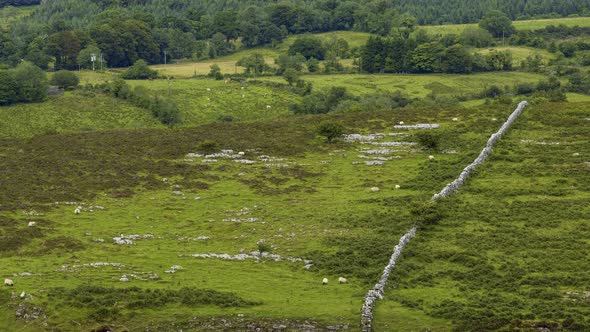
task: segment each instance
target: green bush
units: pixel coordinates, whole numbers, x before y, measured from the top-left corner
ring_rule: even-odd
[[[325,137],[328,143],[332,143],[334,139],[335,139],[343,135],[344,127],[339,123],[332,121],[324,121],[319,124],[316,130],[318,134]]]
[[[417,133],[416,132],[415,137],[419,145],[424,149],[430,151],[438,151],[440,146],[440,135],[436,134],[431,131],[421,131]]]
[[[80,80],[76,74],[70,71],[66,70],[62,70],[55,72],[50,81],[50,85],[54,85],[65,89],[75,87],[78,85]]]
[[[122,74],[122,78],[127,79],[150,79],[157,78],[158,72],[150,69],[145,61],[140,59],[138,60]]]

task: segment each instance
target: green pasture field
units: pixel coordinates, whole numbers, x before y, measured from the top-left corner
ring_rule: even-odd
[[[0,191],[1,254],[2,276],[15,280],[14,288],[1,288],[0,299],[4,305],[1,311],[0,329],[77,331],[109,326],[119,330],[208,330],[247,324],[283,324],[294,329],[305,321],[323,331],[332,326],[356,331],[363,297],[367,288],[377,280],[398,238],[412,223],[411,206],[427,200],[433,190],[448,181],[485,142],[484,133],[491,133],[498,124],[461,108],[442,111],[425,110],[296,117],[285,120],[214,124],[188,129],[162,130],[124,130],[39,136],[26,140],[5,139],[0,141],[0,167],[5,170]],[[363,163],[375,157],[363,151],[375,146],[341,142],[329,145],[313,133],[318,120],[330,118],[345,124],[347,133],[380,133],[399,132],[407,136],[386,136],[379,141],[413,141],[412,132],[392,128],[394,123],[441,123],[441,133],[455,139],[445,142],[442,148],[460,150],[457,154],[436,153],[436,163],[428,160],[430,152],[411,146],[394,148],[384,166],[368,166]],[[222,158],[189,156],[206,140],[215,142],[216,150],[245,151],[243,158],[257,162],[249,165]],[[270,259],[237,261],[190,257],[194,254],[236,254],[261,248],[284,258],[276,263]],[[165,292],[179,292],[183,286],[222,292],[201,302],[171,303]],[[126,245],[114,244],[112,238],[123,235],[149,235]],[[504,117],[512,111],[506,107],[481,110],[479,115]],[[15,315],[21,303],[21,313],[39,313],[37,319],[17,319]],[[313,265],[306,270],[302,261],[287,262],[286,257],[310,259]],[[338,285],[336,281],[341,275],[350,279],[348,284]],[[234,297],[220,306],[208,301]],[[184,267],[175,273],[166,273],[174,264]],[[477,124],[478,132],[472,132],[466,124]],[[331,281],[325,287],[320,282],[325,276]],[[83,207],[80,215],[73,212],[77,206]],[[439,164],[446,171],[435,174]],[[461,123],[450,121],[454,117],[461,118]],[[119,281],[125,275],[129,282]],[[216,158],[217,162],[203,161]]]
[[[275,60],[282,54],[286,54],[288,49],[299,36],[289,36],[286,40],[272,48],[270,47],[264,47],[242,50],[232,54],[214,59],[196,62],[186,61],[164,65],[155,65],[150,68],[157,70],[163,75],[172,75],[176,77],[187,77],[207,75],[210,71],[210,65],[217,64],[220,68],[222,73],[226,74],[243,73],[245,69],[235,65],[239,60],[243,58],[256,53],[261,54],[265,57],[266,63],[271,66],[275,66]],[[331,38],[343,38],[348,42],[350,48],[360,47],[366,44],[370,34],[366,33],[347,31],[335,31],[325,33],[313,34],[313,36],[325,41]]]
[[[590,198],[590,145],[586,137],[590,126],[590,114],[587,102],[529,106],[515,125],[496,147],[490,159],[474,173],[473,177],[457,195],[438,204],[439,218],[434,224],[424,225],[406,249],[393,274],[386,293],[386,300],[377,305],[377,331],[394,330],[406,331],[497,330],[532,330],[545,325],[563,331],[587,330],[589,326],[588,297],[588,246],[590,210],[585,202]]]
[[[573,18],[567,18],[545,19],[533,20],[513,21],[514,27],[518,30],[530,30],[541,29],[551,25],[565,25],[569,27],[577,26],[584,27],[590,26],[590,19],[587,17],[575,17]],[[472,24],[453,24],[433,26],[420,26],[417,28],[423,30],[432,35],[439,34],[443,35],[450,34],[460,34],[467,28],[472,27],[476,27],[479,25],[474,23]]]
[[[394,74],[373,75],[361,74],[319,75],[304,75],[301,79],[312,82],[314,89],[326,89],[331,87],[340,86],[346,87],[348,92],[357,95],[385,92],[401,91],[412,97],[424,97],[432,93],[439,95],[468,96],[479,93],[488,85],[509,86],[525,82],[536,82],[544,76],[532,73],[512,72],[495,72],[493,73],[479,73],[468,75],[436,74]],[[275,82],[285,81],[280,77],[264,77],[260,80]]]
[[[527,47],[503,46],[498,46],[496,47],[484,48],[478,49],[477,53],[479,53],[483,55],[487,54],[493,50],[498,51],[509,51],[512,55],[513,63],[513,67],[518,67],[523,60],[530,56],[533,57],[537,55],[541,55],[544,60],[547,61],[555,56],[546,50]]]
[[[117,99],[97,94],[91,97],[82,95],[77,92],[67,92],[63,95],[49,96],[47,101],[41,103],[21,104],[0,107],[0,138],[26,138],[38,135],[57,133],[67,133],[85,131],[103,130],[123,128],[159,128],[163,127],[149,112]]]
[[[216,80],[205,78],[197,78],[195,79],[181,79],[168,81],[164,79],[149,81],[127,81],[131,86],[143,86],[162,96],[168,96],[168,86],[170,82],[170,97],[179,107],[183,115],[183,121],[185,125],[194,125],[206,123],[218,120],[220,116],[242,121],[260,119],[269,119],[289,115],[288,107],[290,103],[299,101],[301,97],[289,91],[286,86],[270,87],[262,84],[244,83],[233,81]]]

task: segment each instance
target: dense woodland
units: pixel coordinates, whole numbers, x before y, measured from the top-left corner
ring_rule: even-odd
[[[101,60],[110,67],[127,67],[140,58],[150,63],[162,63],[170,59],[189,58],[213,58],[233,52],[238,47],[246,48],[277,43],[290,34],[344,30],[368,32],[386,37],[398,32],[400,27],[409,28],[419,24],[428,24],[477,22],[492,9],[498,9],[510,19],[590,14],[590,0],[480,1],[453,0],[449,1],[400,1],[374,0],[363,3],[337,0],[280,2],[256,0],[239,1],[137,0],[60,0],[42,2],[30,17],[13,23],[0,34],[0,62],[13,66],[23,59],[46,69],[53,62],[56,69],[75,69],[89,66],[89,53],[103,54]],[[13,5],[29,5],[32,1],[0,0],[0,6]]]

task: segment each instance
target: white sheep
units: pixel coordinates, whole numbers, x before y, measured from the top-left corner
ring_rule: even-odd
[[[328,279],[327,278],[323,278],[322,283],[323,285],[327,285],[328,283]]]
[[[459,120],[458,119],[457,117],[453,117],[455,118],[451,118],[453,119],[451,120],[455,122]]]
[[[241,151],[237,153],[239,154],[237,155],[241,155],[242,156],[246,154],[242,151]]]
[[[119,280],[121,282],[129,282],[129,280],[126,276],[122,276]]]
[[[340,284],[347,284],[348,282],[348,280],[347,279],[343,277],[339,277],[338,281],[339,281]]]
[[[81,213],[81,209],[83,209],[79,206],[75,209],[74,213],[77,215]]]
[[[209,88],[205,89],[208,91],[211,91],[211,89]]]
[[[372,192],[379,192],[380,190],[380,188],[378,187],[371,187],[370,190]]]
[[[36,224],[36,222],[32,221],[31,220],[28,224],[28,227],[34,227]]]
[[[5,285],[8,286],[14,286],[14,284],[13,280],[9,279],[5,279],[4,282]],[[326,278],[325,280],[327,280]]]
[[[266,109],[271,109],[271,105],[266,105]]]
[[[23,299],[27,296],[26,295],[25,291],[22,291],[20,295],[20,298]]]
[[[395,185],[395,189],[399,189],[402,187],[399,185]]]
[[[573,153],[572,156],[578,156],[581,154],[579,153],[575,152],[577,153]]]
[[[429,154],[428,159],[432,161],[433,160],[436,158],[432,155],[430,155]]]
[[[404,125],[404,123],[405,122],[401,121],[400,120],[399,125]]]

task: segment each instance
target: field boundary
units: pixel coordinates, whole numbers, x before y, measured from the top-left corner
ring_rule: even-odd
[[[379,281],[373,288],[369,290],[365,296],[363,305],[361,311],[361,328],[363,332],[372,332],[373,312],[376,301],[383,298],[385,285],[403,249],[416,234],[417,230],[417,224],[414,224],[412,228],[400,238],[399,242],[395,247],[388,264],[385,267],[382,275]],[[448,184],[438,193],[432,196],[431,201],[434,201],[442,197],[447,197],[457,192],[476,167],[485,161],[492,150],[494,144],[502,137],[528,104],[527,101],[522,101],[503,124],[498,131],[490,136],[485,147],[474,161],[465,168],[455,180]]]

